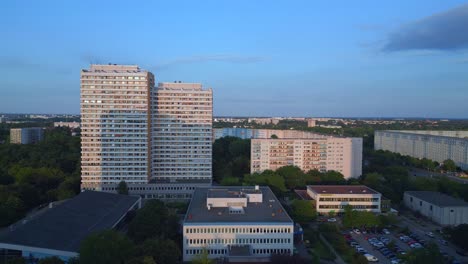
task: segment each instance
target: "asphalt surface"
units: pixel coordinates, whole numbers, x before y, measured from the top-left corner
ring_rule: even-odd
[[[414,216],[405,214],[399,216],[400,221],[398,225],[401,227],[408,227],[412,233],[413,232],[419,236],[419,238],[426,240],[428,242],[433,242],[437,244],[440,250],[444,251],[446,253],[462,263],[468,263],[468,257],[457,254],[455,245],[454,245],[448,241],[448,245],[444,245],[439,241],[444,238],[438,232],[434,231],[442,228],[428,221],[420,219],[416,219]],[[425,234],[431,231],[434,235],[433,239]]]
[[[468,184],[468,179],[465,179],[458,177],[452,175],[447,173],[439,173],[425,170],[421,169],[412,168],[411,170],[410,168],[409,174],[410,176],[421,177],[431,177],[429,178],[436,177],[446,177],[452,180],[459,182],[459,183]]]

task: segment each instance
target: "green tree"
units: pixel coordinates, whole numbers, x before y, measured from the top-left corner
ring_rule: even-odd
[[[269,137],[272,139],[278,139],[278,136],[275,134],[273,134]]]
[[[148,256],[152,258],[156,263],[165,263],[170,264],[175,263],[179,263],[181,258],[181,252],[177,244],[172,240],[148,239],[141,244],[137,249],[138,255],[143,256]]]
[[[82,241],[79,251],[80,257],[79,259],[81,264],[101,264],[114,263],[121,264],[132,258],[134,251],[134,244],[126,236],[113,230],[106,230],[90,235]]]
[[[144,207],[137,211],[137,213],[133,220],[129,223],[128,230],[128,235],[135,243],[139,243],[145,241],[146,239],[158,237],[164,237],[169,229],[166,227],[169,225],[168,220],[169,213],[168,210],[162,201],[158,200],[150,200],[146,202]]]
[[[435,264],[444,263],[444,259],[439,250],[438,246],[433,243],[429,244],[423,248],[417,249],[412,250],[402,258],[405,260],[405,263],[412,264]]]
[[[292,214],[295,220],[296,221],[302,223],[307,223],[312,221],[316,219],[317,215],[317,213],[311,202],[312,201],[302,200],[293,200],[291,207],[292,207]]]
[[[50,257],[44,258],[43,258],[39,260],[38,264],[64,264],[65,262],[61,259],[55,256]]]
[[[465,249],[463,250],[468,250],[468,238],[467,240],[468,234],[468,224],[462,224],[455,227],[451,227],[446,229],[446,234],[447,232],[449,236],[451,241],[455,244],[461,248]]]
[[[276,173],[283,177],[285,181],[286,187],[289,189],[293,189],[299,187],[304,187],[305,185],[305,177],[303,172],[299,167],[289,165],[291,166],[285,166],[280,168],[276,170]]]
[[[120,181],[117,187],[117,192],[118,194],[127,195],[129,194],[128,187],[125,181],[121,180],[123,181]]]
[[[209,258],[209,256],[208,252],[206,248],[202,249],[201,253],[195,256],[193,260],[190,262],[193,264],[214,264],[215,262],[215,261]]]
[[[444,160],[443,165],[443,169],[450,172],[453,172],[457,170],[457,167],[454,161],[450,159],[446,159],[448,160]]]

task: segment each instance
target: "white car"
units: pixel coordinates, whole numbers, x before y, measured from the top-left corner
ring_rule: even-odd
[[[434,234],[431,232],[427,232],[426,235],[432,238],[434,237]]]
[[[383,229],[382,231],[383,233],[389,235],[387,234],[391,234],[389,230],[387,229]]]
[[[335,218],[330,218],[326,221],[331,222],[335,222],[338,220]]]
[[[359,229],[355,229],[353,230],[355,234],[361,234],[360,230]]]
[[[378,258],[377,258],[374,256],[370,254],[364,254],[364,257],[370,262],[377,262],[379,261]]]

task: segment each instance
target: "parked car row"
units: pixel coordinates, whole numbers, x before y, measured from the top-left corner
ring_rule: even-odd
[[[388,238],[383,236],[381,238],[377,237],[369,238],[366,240],[384,256],[390,260],[392,264],[400,263],[401,261],[394,253],[394,252],[387,247],[390,243],[392,241]]]
[[[405,243],[412,248],[416,249],[418,248],[422,248],[425,243],[426,243],[425,240],[419,239],[419,237],[413,233],[408,236],[403,234],[401,234],[399,235],[399,239],[403,242]]]
[[[366,249],[364,249],[355,239],[354,240],[350,234],[344,234],[344,237],[349,245],[355,249],[357,253],[361,254],[370,262],[378,262],[378,258],[368,253]]]

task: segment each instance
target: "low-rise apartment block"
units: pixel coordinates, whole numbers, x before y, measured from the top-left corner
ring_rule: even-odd
[[[65,122],[59,121],[61,122],[54,122],[54,127],[67,127],[73,129],[80,128],[80,123],[78,122]]]
[[[307,187],[307,193],[315,202],[316,206],[316,210],[318,213],[327,214],[331,212],[338,213],[342,213],[347,205],[351,206],[353,210],[364,211],[368,211],[376,213],[381,213],[381,194],[374,190],[364,185],[311,185]]]
[[[395,131],[388,130],[384,131],[375,131],[375,150],[385,150],[411,156],[417,158],[425,158],[439,162],[449,159],[453,160],[457,165],[463,169],[468,169],[468,131]]]
[[[251,144],[251,173],[260,173],[266,170],[275,170],[281,167],[291,165],[297,166],[306,172],[310,170],[317,170],[323,172],[333,170],[342,173],[346,179],[359,177],[362,173],[362,138],[320,137],[322,138],[298,139],[252,139]]]
[[[200,188],[195,190],[185,217],[183,225],[183,261],[190,261],[206,248],[210,259],[226,259],[230,262],[267,262],[273,254],[284,254],[291,255],[293,251],[293,239],[294,225],[292,220],[282,206],[269,187],[242,187],[222,187]]]

